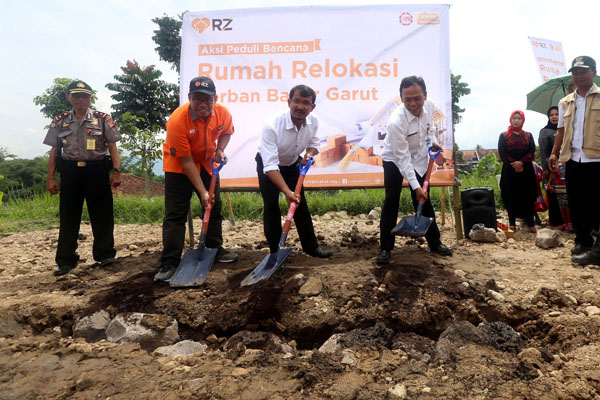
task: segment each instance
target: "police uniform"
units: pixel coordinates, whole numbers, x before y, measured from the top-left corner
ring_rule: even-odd
[[[76,252],[83,202],[86,201],[94,238],[93,249],[93,259],[100,262],[114,260],[115,254],[113,230],[114,226],[112,193],[109,174],[112,164],[107,155],[108,143],[117,142],[121,136],[110,116],[105,113],[88,109],[83,119],[78,122],[74,111],[60,113],[54,117],[43,143],[56,148],[56,168],[60,175],[60,230],[55,261],[60,268],[65,266],[74,267],[79,258]],[[79,86],[69,93],[91,93],[91,88],[83,82],[77,81],[73,83]]]

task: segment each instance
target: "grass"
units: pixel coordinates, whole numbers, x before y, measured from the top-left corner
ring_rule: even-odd
[[[45,193],[36,195],[31,199],[20,199],[3,202],[0,206],[0,234],[9,232],[41,230],[59,226],[59,197]],[[329,211],[345,211],[351,215],[364,214],[376,207],[382,207],[385,195],[383,188],[371,189],[332,190],[324,191],[307,191],[306,196],[311,212],[316,215],[322,215]],[[148,198],[128,196],[114,197],[114,215],[116,224],[140,224],[161,223],[164,215],[164,197]],[[261,220],[263,204],[261,194],[252,192],[229,193],[235,220]],[[460,189],[476,187],[494,187],[497,207],[501,207],[500,192],[495,177],[476,178],[467,174],[463,179]],[[401,214],[409,214],[413,212],[409,189],[403,188],[399,208]],[[431,188],[432,202],[437,211],[441,209],[441,188]],[[201,215],[201,206],[195,195],[192,199],[192,212],[195,217]],[[222,194],[223,206],[223,214],[228,220],[229,214],[224,193]],[[279,206],[284,214],[287,210],[287,204],[281,197]],[[452,188],[446,199],[447,212],[452,201]],[[84,205],[82,220],[89,221],[86,205]]]

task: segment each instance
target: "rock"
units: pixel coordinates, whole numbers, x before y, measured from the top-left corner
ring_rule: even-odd
[[[362,329],[355,329],[342,336],[339,340],[342,345],[346,348],[350,348],[356,346],[364,347],[371,346],[378,348],[390,348],[394,334],[393,330],[386,327],[384,323],[378,322],[373,327]]]
[[[453,272],[457,275],[457,276],[461,278],[465,278],[466,274],[465,271],[458,269]]]
[[[207,342],[213,344],[217,343],[218,341],[218,339],[215,334],[210,334],[206,339]]]
[[[82,337],[88,342],[94,343],[106,338],[106,334],[105,332],[110,323],[110,316],[108,312],[104,310],[100,310],[92,315],[81,318],[76,321],[73,328],[73,337]]]
[[[600,308],[599,308],[595,306],[588,306],[585,308],[585,312],[588,317],[600,314]]]
[[[322,344],[318,351],[322,353],[335,353],[339,352],[343,349],[343,345],[339,342],[339,339],[344,335],[339,333],[338,334],[334,334]]]
[[[367,219],[371,220],[375,220],[380,218],[380,216],[379,212],[374,209],[370,211],[367,216]]]
[[[593,290],[587,290],[582,293],[582,302],[587,303],[592,303],[592,304],[597,301],[597,296],[595,291]]]
[[[479,228],[479,229],[474,226],[469,233],[469,237],[472,241],[479,242],[489,243],[493,243],[497,241],[496,233],[495,229],[491,228]],[[480,224],[475,224],[478,225]]]
[[[156,348],[152,353],[165,356],[188,355],[199,353],[203,353],[209,347],[202,343],[197,342],[190,340],[184,340],[174,344],[170,346],[164,346]]]
[[[505,300],[504,296],[500,293],[491,289],[487,291],[488,295],[498,302],[504,302]]]
[[[358,360],[357,356],[356,356],[352,350],[347,349],[342,351],[343,357],[341,363],[347,365],[355,365]]]
[[[506,242],[508,238],[507,237],[504,231],[500,231],[496,232],[496,241],[501,243]]]
[[[492,323],[486,323],[482,324],[477,328],[485,338],[487,342],[497,349],[504,351],[517,351],[521,349],[523,344],[517,332],[512,327],[505,323],[501,322],[494,322]]]
[[[523,361],[532,364],[535,368],[539,368],[543,361],[542,357],[542,353],[538,350],[534,348],[527,348],[518,353],[518,358]]]
[[[436,345],[436,354],[439,360],[451,360],[455,354],[457,349],[469,343],[472,343],[480,345],[485,345],[489,343],[484,334],[480,331],[468,321],[460,321],[452,324],[441,334]]]
[[[531,301],[533,305],[540,302],[549,306],[555,305],[559,307],[569,307],[577,305],[577,301],[569,295],[567,295],[555,289],[545,287],[541,287],[537,289]]]
[[[561,240],[558,231],[552,230],[547,228],[543,228],[537,232],[535,244],[539,247],[545,249],[553,248],[557,247],[561,245]]]
[[[392,397],[393,398],[405,399],[407,396],[407,390],[405,385],[400,384],[396,384],[394,387],[389,389],[388,392]]]
[[[235,334],[225,343],[224,348],[225,351],[229,351],[235,348],[240,342],[245,348],[252,349],[257,349],[277,353],[293,353],[293,348],[286,343],[278,336],[272,333],[268,332],[240,331]]]
[[[299,289],[299,294],[306,296],[315,296],[321,292],[323,285],[320,277],[311,276]]]
[[[0,317],[0,337],[10,337],[17,338],[21,337],[23,333],[23,329],[21,326],[12,315],[4,315]]]
[[[122,343],[130,342],[139,343],[142,348],[149,350],[153,350],[158,347],[172,345],[178,338],[178,326],[177,321],[173,318],[160,315],[131,312],[127,313],[118,314],[111,322],[106,331],[107,340],[111,342]]]

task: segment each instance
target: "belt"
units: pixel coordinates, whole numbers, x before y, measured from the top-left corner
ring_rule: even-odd
[[[65,162],[70,165],[80,167],[88,167],[99,166],[103,166],[105,162],[104,160],[87,160],[83,161],[71,160],[67,160],[63,159],[63,162]]]

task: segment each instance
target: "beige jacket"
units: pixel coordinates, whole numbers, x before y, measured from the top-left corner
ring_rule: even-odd
[[[590,158],[598,158],[600,162],[600,88],[595,84],[586,101],[583,138],[583,151],[586,156]],[[575,113],[575,93],[572,93],[559,100],[564,110],[564,134],[561,148],[560,161],[565,162],[571,159],[571,145],[574,133],[573,124],[573,120]]]

